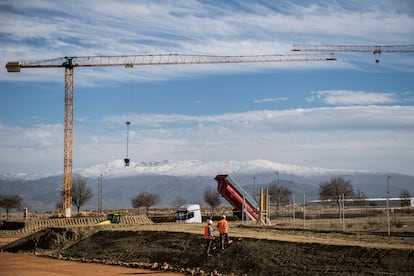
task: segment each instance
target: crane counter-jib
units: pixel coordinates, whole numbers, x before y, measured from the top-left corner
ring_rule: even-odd
[[[296,52],[300,51],[307,52],[329,52],[333,53],[336,52],[372,52],[375,54],[379,54],[383,52],[394,53],[414,53],[414,44],[410,44],[408,45],[388,45],[384,46],[374,45],[293,45],[292,51]]]

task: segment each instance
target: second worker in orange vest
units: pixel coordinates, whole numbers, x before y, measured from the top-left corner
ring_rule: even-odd
[[[227,216],[223,215],[217,225],[218,231],[219,229],[220,236],[221,250],[224,250],[225,246],[225,242],[226,240],[228,245],[229,244],[232,242],[229,238],[228,232],[229,228],[229,225],[226,219],[226,217]]]

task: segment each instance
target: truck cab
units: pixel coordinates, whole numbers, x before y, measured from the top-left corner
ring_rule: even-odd
[[[179,223],[200,223],[202,222],[201,211],[200,205],[196,204],[187,204],[189,205],[184,205],[179,207],[176,213],[176,222]]]

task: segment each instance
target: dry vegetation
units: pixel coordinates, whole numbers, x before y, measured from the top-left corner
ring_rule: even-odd
[[[345,208],[344,224],[339,216],[338,208],[334,207],[314,206],[306,207],[305,212],[305,218],[303,207],[299,206],[285,206],[278,208],[272,206],[270,210],[271,228],[282,230],[309,230],[319,232],[324,232],[370,234],[387,234],[388,227],[387,220],[387,213],[385,208],[366,207],[360,208]],[[414,236],[414,208],[394,208],[390,210],[390,228],[392,236],[404,235],[407,236]],[[117,211],[121,213],[124,220],[128,217],[141,217],[147,215],[155,222],[175,222],[175,208],[151,208],[147,214],[144,210],[130,209]],[[9,221],[16,222],[23,222],[28,225],[33,224],[38,224],[42,222],[48,227],[70,225],[59,222],[63,219],[57,219],[53,213],[30,213],[28,220],[23,220],[23,213],[11,213],[9,216]],[[228,219],[236,224],[242,224],[248,226],[257,226],[257,224],[249,221],[241,221],[232,215],[232,207],[218,207],[213,215],[211,209],[207,207],[202,208],[202,216],[205,218],[213,216],[213,219],[218,219],[221,214],[227,215]],[[77,219],[83,225],[88,224],[81,218],[89,218],[93,222],[104,220],[106,215],[99,215],[94,212],[86,211],[79,213],[75,213],[71,220]],[[5,213],[0,213],[0,225],[5,219]],[[106,212],[111,214],[112,210]]]
[[[130,219],[143,217],[143,210],[120,210],[123,216],[122,224],[104,226],[88,225],[88,221],[95,221],[97,216],[86,212],[71,220],[83,221],[82,226],[53,224],[63,219],[48,219],[52,214],[32,214],[27,222],[33,223],[43,221],[44,225],[51,228],[35,233],[8,245],[11,250],[32,251],[34,245],[38,246],[36,253],[81,260],[93,259],[98,262],[111,263],[121,263],[127,265],[139,263],[143,266],[149,267],[157,263],[167,263],[171,270],[192,273],[199,270],[251,275],[290,274],[301,274],[305,273],[338,275],[349,274],[378,274],[409,275],[414,269],[414,213],[409,209],[394,209],[390,214],[391,235],[387,236],[387,216],[384,209],[374,208],[346,208],[344,224],[339,218],[338,209],[330,207],[307,207],[305,213],[307,218],[303,219],[303,209],[296,206],[294,211],[292,206],[271,210],[271,225],[262,226],[252,222],[238,220],[233,217],[231,207],[222,207],[215,211],[215,220],[223,213],[229,217],[232,237],[234,244],[223,252],[216,252],[212,258],[204,258],[203,224],[178,224],[174,222],[150,223],[146,220]],[[148,215],[156,221],[174,221],[175,209],[151,209]],[[211,215],[208,207],[202,210],[204,218]],[[21,214],[13,214],[15,221],[21,221]],[[1,238],[5,231],[0,231]]]

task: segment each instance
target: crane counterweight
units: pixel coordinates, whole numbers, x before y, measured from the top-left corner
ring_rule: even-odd
[[[6,68],[8,72],[20,72],[21,66],[20,68],[21,64],[18,62],[9,62],[6,64]]]

